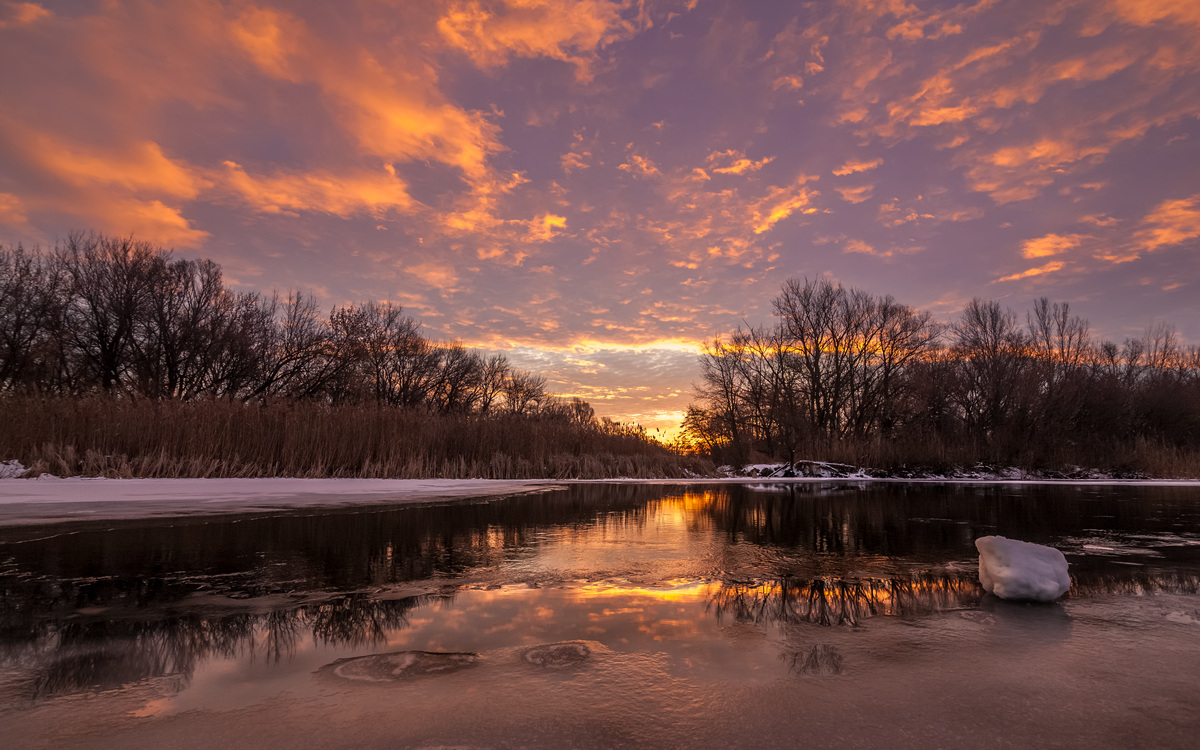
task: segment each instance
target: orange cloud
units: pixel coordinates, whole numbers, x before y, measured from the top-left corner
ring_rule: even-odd
[[[898,200],[893,202],[881,204],[878,213],[878,220],[886,226],[897,227],[907,223],[918,222],[924,220],[933,220],[937,218],[933,214],[910,208],[902,207]]]
[[[934,40],[963,33],[966,21],[994,5],[997,0],[982,0],[974,5],[957,5],[946,10],[923,12],[915,6],[900,0],[878,3],[870,1],[858,5],[863,9],[870,8],[870,15],[881,18],[891,15],[900,21],[889,28],[885,34],[888,39],[900,39],[906,41],[913,41],[925,39]]]
[[[533,219],[528,223],[529,229],[525,237],[526,242],[548,242],[556,236],[556,230],[566,230],[567,222],[565,217],[547,213]]]
[[[514,267],[520,266],[525,259],[529,257],[527,253],[523,252],[514,252],[502,247],[494,246],[492,247],[480,247],[477,251],[477,257],[481,260],[490,260],[507,266]]]
[[[339,175],[323,171],[295,172],[279,171],[271,175],[249,175],[242,166],[232,161],[226,161],[223,186],[260,212],[277,213],[301,211],[330,213],[344,218],[360,213],[379,216],[389,210],[411,211],[415,205],[404,181],[398,178],[394,168],[387,164],[381,173],[364,172]]]
[[[1200,5],[1190,0],[1109,0],[1106,10],[1120,21],[1140,26],[1148,26],[1164,22],[1200,26]]]
[[[833,171],[834,176],[845,176],[851,174],[875,169],[883,163],[882,157],[870,160],[860,160],[852,159],[847,161],[840,167]]]
[[[293,58],[302,53],[308,36],[307,30],[302,23],[283,12],[270,9],[252,7],[231,23],[230,30],[233,38],[245,51],[259,68],[275,77],[293,79]]]
[[[429,262],[403,267],[404,272],[418,279],[426,285],[448,291],[457,283],[459,277],[454,266],[431,261]]]
[[[1176,245],[1200,237],[1200,193],[1187,198],[1164,201],[1154,208],[1142,221],[1142,227],[1134,234],[1134,241],[1138,249],[1145,252],[1153,252],[1164,246]]]
[[[997,279],[996,282],[1002,282],[1018,280],[1056,272],[1062,269],[1065,264],[1061,261],[1053,261],[1042,266],[1033,268],[1008,276]]]
[[[6,11],[0,19],[0,29],[8,29],[28,25],[52,15],[51,11],[34,2],[8,2],[6,6]]]
[[[436,72],[416,59],[386,61],[362,48],[342,48],[326,41],[298,19],[283,12],[252,9],[231,24],[231,36],[263,74],[297,84],[315,83],[331,104],[329,111],[337,117],[341,126],[351,133],[365,153],[396,162],[428,160],[459,169],[472,187],[496,178],[488,162],[490,155],[503,149],[498,140],[499,129],[481,113],[457,108],[436,88]]]
[[[786,75],[775,79],[772,86],[774,90],[786,89],[790,91],[796,91],[802,89],[804,84],[803,77],[796,75]]]
[[[618,169],[635,175],[646,176],[655,176],[660,174],[660,171],[653,161],[636,153],[630,153],[626,162],[618,165]]]
[[[731,149],[724,151],[710,153],[706,160],[712,172],[718,174],[729,174],[738,175],[755,172],[774,160],[773,156],[765,157],[757,162],[746,157],[744,153]],[[727,166],[714,166],[724,162]]]
[[[194,199],[210,183],[193,168],[180,161],[167,158],[157,143],[149,142],[134,143],[121,150],[91,151],[42,135],[28,135],[26,142],[31,148],[29,156],[38,162],[42,168],[66,182],[80,187],[101,186],[118,187],[133,191],[146,191],[177,198]]]
[[[889,121],[877,129],[882,134],[891,134],[901,127],[923,128],[964,122],[978,118],[992,110],[1007,110],[1020,103],[1030,105],[1038,103],[1053,85],[1069,82],[1077,87],[1105,80],[1137,63],[1140,54],[1135,47],[1106,46],[1084,55],[1023,66],[1020,73],[1007,76],[1000,85],[985,78],[996,67],[1012,65],[1019,53],[1026,52],[1040,40],[1040,34],[1029,33],[1000,44],[973,50],[952,68],[940,70],[919,83],[914,93],[892,100],[887,106]],[[984,67],[974,66],[981,60],[988,60],[990,64]]]
[[[1027,240],[1022,243],[1022,257],[1030,259],[1057,255],[1079,246],[1083,240],[1091,238],[1086,235],[1075,234],[1063,235],[1050,233],[1044,236]]]
[[[802,213],[812,213],[817,210],[811,207],[812,200],[820,193],[803,186],[809,177],[802,175],[795,185],[784,187],[772,187],[765,196],[749,206],[751,220],[755,234],[762,234],[770,230],[778,223],[798,211]]]
[[[874,184],[868,184],[857,187],[837,187],[835,189],[845,201],[856,204],[863,202],[871,198],[874,188]]]
[[[865,254],[880,257],[889,257],[893,254],[889,251],[878,252],[872,245],[864,241],[856,239],[849,239],[844,243],[843,248],[845,253]]]
[[[0,193],[0,223],[22,231],[29,231],[27,211],[23,201],[16,195],[9,193]]]
[[[965,175],[971,190],[988,193],[995,202],[1001,204],[1033,198],[1069,169],[1099,162],[1105,158],[1114,144],[1106,139],[1094,139],[1084,132],[1063,131],[1058,138],[1045,137],[1029,143],[1002,147],[991,152],[976,150],[966,152],[958,161],[971,163]]]
[[[170,246],[199,247],[211,234],[192,227],[190,221],[183,217],[180,209],[168,206],[157,200],[142,201],[133,199],[123,200],[118,199],[104,209],[102,223],[112,231],[127,232],[140,238]]]
[[[590,81],[596,53],[613,42],[632,36],[637,30],[635,24],[624,20],[620,14],[629,4],[600,0],[582,0],[568,4],[550,0],[494,0],[490,2],[461,2],[453,4],[437,22],[437,27],[447,45],[465,54],[480,68],[502,67],[512,57],[557,59],[575,66],[577,79]]]
[[[52,187],[40,190],[27,190],[5,202],[4,222],[26,228],[30,211],[49,211],[83,219],[97,229],[122,234],[134,234],[148,241],[192,247],[199,245],[209,234],[192,227],[177,205],[167,203],[194,200],[213,183],[201,171],[183,162],[166,157],[157,142],[135,141],[120,147],[101,148],[76,144],[8,120],[0,119],[0,135],[7,141],[21,144],[23,162],[54,183]]]

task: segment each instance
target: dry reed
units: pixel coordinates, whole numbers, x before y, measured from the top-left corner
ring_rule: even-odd
[[[331,407],[309,402],[286,402],[264,405],[217,401],[183,402],[94,398],[42,398],[9,394],[0,399],[0,458],[19,460],[34,473],[116,477],[247,477],[472,478],[664,478],[713,473],[712,463],[696,456],[681,456],[637,435],[611,433],[566,421],[506,416],[484,417],[370,406]]]

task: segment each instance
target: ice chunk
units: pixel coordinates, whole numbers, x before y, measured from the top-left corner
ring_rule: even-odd
[[[979,567],[979,579],[985,590],[1003,599],[1014,600],[1053,602],[1069,590],[1071,584],[1066,559],[1060,551],[1051,547],[995,536],[978,538],[975,543],[980,554]]]

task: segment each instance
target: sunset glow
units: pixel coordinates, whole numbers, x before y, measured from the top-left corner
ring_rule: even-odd
[[[1068,301],[1100,337],[1121,340],[1160,320],[1175,324],[1184,342],[1200,343],[1200,5],[1179,0],[1050,0],[1046,2],[858,0],[826,3],[737,3],[730,0],[353,0],[342,2],[142,1],[0,2],[0,242],[46,246],[78,229],[130,235],[222,264],[229,283],[243,289],[308,289],[329,306],[372,299],[401,303],[433,336],[506,353],[514,365],[546,374],[550,391],[591,401],[597,414],[673,432],[690,402],[700,342],[744,324],[766,323],[783,279],[827,276],[951,319],[976,295],[1025,311],[1037,297]]]

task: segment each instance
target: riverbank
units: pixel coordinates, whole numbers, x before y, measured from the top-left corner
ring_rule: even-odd
[[[579,480],[401,479],[309,479],[287,478],[255,479],[136,479],[74,478],[0,479],[0,527],[85,522],[256,514],[488,500],[504,496],[554,491],[576,484],[721,485],[747,485],[760,490],[786,491],[789,486],[832,482],[958,484],[1200,487],[1200,480],[1169,480],[1097,478],[1082,480],[1035,478],[907,478],[870,476],[761,478],[743,477],[716,478]]]

